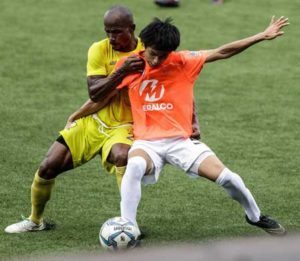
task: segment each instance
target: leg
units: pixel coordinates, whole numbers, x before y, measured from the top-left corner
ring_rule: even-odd
[[[70,151],[67,145],[60,143],[62,142],[55,141],[49,149],[45,158],[42,162],[39,168],[38,173],[39,177],[48,180],[56,178],[59,174],[68,170],[73,169],[73,165],[72,156]]]
[[[59,142],[55,141],[49,150],[45,158],[41,164],[36,174],[31,187],[31,203],[32,205],[30,218],[34,223],[41,224],[42,218],[46,204],[50,199],[53,187],[55,182],[55,178],[61,173],[65,171],[69,170],[73,168],[72,156],[67,146]]]
[[[199,175],[207,178],[215,182],[224,188],[232,198],[240,203],[245,210],[246,214],[252,222],[257,222],[260,217],[260,211],[256,203],[254,198],[251,193],[246,187],[243,181],[240,176],[226,168],[223,164],[215,155],[207,157],[200,165],[199,168]]]
[[[101,148],[100,153],[101,158],[103,167],[110,173],[115,173],[119,190],[121,186],[121,182],[126,168],[128,156],[128,152],[131,146],[132,142],[132,127],[125,127],[123,128],[118,128],[107,131],[109,137],[106,137]]]
[[[31,203],[32,205],[31,214],[29,218],[15,224],[8,226],[5,230],[5,232],[10,233],[18,233],[30,231],[34,231],[43,230],[46,228],[45,224],[42,220],[42,218],[46,204],[50,200],[51,194],[56,176],[65,171],[73,168],[72,157],[70,152],[67,146],[59,142],[55,141],[49,150],[46,156],[35,175],[31,188]]]
[[[127,164],[128,154],[129,148],[130,150],[130,145],[127,144],[117,143],[113,145],[107,159],[108,162],[118,167],[126,166]]]
[[[61,173],[74,168],[83,164],[90,160],[99,153],[103,142],[103,136],[99,135],[98,127],[94,123],[92,116],[87,116],[76,121],[76,123],[71,128],[60,131],[61,136],[53,144],[50,148],[45,158],[42,162],[37,172],[33,181],[31,192],[32,209],[30,218],[7,227],[5,231],[9,233],[17,233],[31,231],[41,230],[45,229],[45,225],[42,221],[42,218],[45,207],[50,198],[55,179]],[[98,141],[94,139],[90,137],[98,137]]]
[[[220,160],[215,156],[209,156],[201,163],[198,170],[198,174],[211,180],[214,181],[225,189],[232,198],[240,203],[245,210],[246,216],[246,221],[250,224],[261,228],[271,235],[280,236],[287,234],[285,228],[275,220],[267,216],[261,215],[260,210],[257,205],[254,198],[251,193],[246,187],[243,181],[240,176],[232,172],[224,166]]]
[[[127,162],[128,156],[128,152],[130,148],[130,145],[127,144],[117,143],[113,145],[109,153],[107,160],[110,164],[115,165],[115,169],[117,182],[119,190],[121,189],[121,182],[126,169]]]
[[[141,181],[143,177],[152,167],[152,161],[145,151],[138,149],[132,151],[129,155],[128,163],[121,187],[121,217],[128,219],[136,224],[136,218],[137,208],[141,198]]]

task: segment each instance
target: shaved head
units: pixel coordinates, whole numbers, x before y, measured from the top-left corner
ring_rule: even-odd
[[[119,5],[115,5],[117,6],[113,6],[105,12],[104,17],[104,23],[112,23],[124,26],[129,26],[134,25],[133,15],[131,11],[127,8],[123,6]]]
[[[104,29],[109,39],[113,49],[118,51],[127,52],[131,51],[135,49],[137,45],[137,39],[134,34],[135,26],[132,12],[127,8],[123,6],[119,5],[114,5],[109,10],[105,12],[104,17]]]

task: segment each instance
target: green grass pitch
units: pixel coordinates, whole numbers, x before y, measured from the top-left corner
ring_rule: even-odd
[[[105,36],[102,26],[102,16],[106,9],[116,2],[107,0],[50,0],[0,0],[0,91],[0,167],[0,259],[7,260],[16,256],[41,256],[56,253],[83,251],[102,251],[98,242],[98,230],[106,219],[119,215],[119,196],[115,180],[101,169],[98,158],[82,167],[64,174],[57,179],[52,198],[44,215],[55,221],[58,227],[53,231],[15,235],[8,235],[2,230],[8,225],[19,220],[21,214],[28,215],[30,210],[30,188],[34,173],[49,147],[65,124],[67,117],[87,99],[85,68],[88,47]],[[134,12],[138,32],[155,16],[163,18],[171,16],[182,33],[181,49],[197,50],[214,48],[231,41],[246,37],[258,32],[266,27],[272,15],[289,17],[291,25],[285,29],[285,35],[273,41],[260,43],[240,55],[229,60],[208,64],[197,82],[195,90],[203,141],[211,147],[228,167],[241,175],[254,195],[263,213],[268,213],[280,220],[290,232],[300,231],[300,183],[299,179],[300,123],[300,79],[299,60],[300,32],[299,1],[267,0],[236,1],[228,0],[221,6],[212,5],[210,0],[182,0],[181,7],[168,9],[155,6],[151,0],[120,0]],[[176,242],[198,242],[265,234],[261,231],[246,224],[242,210],[238,204],[228,198],[225,192],[215,185],[203,179],[191,180],[180,171],[172,167],[166,167],[158,184],[143,188],[143,195],[138,214],[138,223],[148,234],[143,246],[168,244]]]

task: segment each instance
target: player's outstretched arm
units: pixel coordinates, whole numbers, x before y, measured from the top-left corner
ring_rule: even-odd
[[[110,99],[117,93],[117,91],[110,92],[112,93],[100,102],[94,102],[90,99],[89,99],[76,111],[70,115],[65,126],[65,129],[69,129],[72,125],[73,122],[78,119],[92,114],[97,112],[108,104]]]
[[[206,62],[212,62],[217,60],[229,58],[243,51],[249,47],[259,42],[266,40],[271,40],[276,38],[284,34],[284,32],[280,30],[289,24],[288,19],[282,16],[277,19],[273,16],[269,25],[264,31],[256,34],[247,38],[246,38],[226,44],[218,48],[210,50],[206,50],[207,56]]]

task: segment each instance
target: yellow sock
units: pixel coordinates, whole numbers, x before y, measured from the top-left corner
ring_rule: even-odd
[[[121,185],[122,179],[126,169],[126,166],[118,167],[116,165],[115,170],[116,176],[118,188],[119,188],[119,192],[121,189]]]
[[[34,222],[38,224],[42,221],[42,218],[46,204],[49,200],[51,196],[52,189],[54,185],[55,181],[55,179],[47,180],[40,177],[39,178],[38,171],[35,174],[33,182],[31,188],[31,203],[32,205],[30,219]]]

